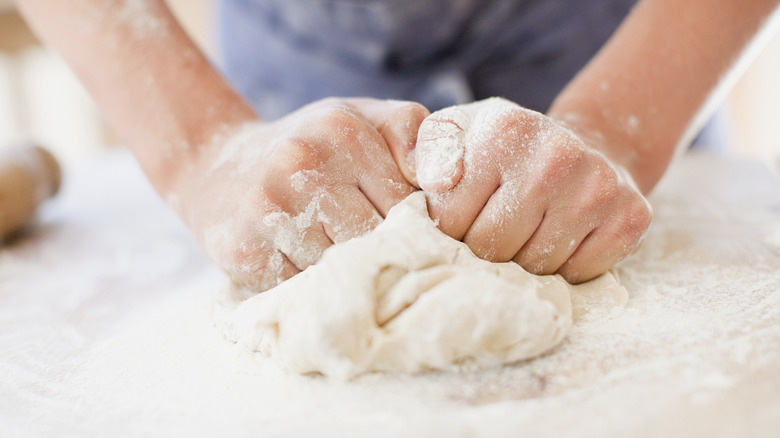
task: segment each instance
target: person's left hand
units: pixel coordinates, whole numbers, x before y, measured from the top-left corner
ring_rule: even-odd
[[[502,99],[494,98],[469,104],[452,107],[434,113],[423,122],[419,130],[414,163],[416,181],[428,194],[429,213],[441,230],[455,239],[462,240],[480,257],[497,263],[513,260],[530,272],[537,274],[560,274],[571,283],[582,282],[601,274],[640,246],[652,218],[650,205],[636,187],[627,171],[597,150],[593,144],[555,120]]]

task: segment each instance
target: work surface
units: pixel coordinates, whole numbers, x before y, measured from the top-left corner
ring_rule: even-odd
[[[288,375],[268,362],[227,342],[213,326],[212,301],[224,278],[203,258],[186,230],[155,196],[129,155],[116,155],[68,171],[64,193],[44,211],[41,224],[28,235],[0,249],[0,436],[398,436],[414,437],[527,436],[724,436],[777,437],[780,430],[780,183],[760,165],[701,155],[686,156],[675,165],[651,198],[656,217],[643,249],[616,269],[630,296],[625,308],[599,321],[576,327],[560,347],[536,360],[490,370],[424,374],[416,376],[372,374],[344,384],[320,377]]]

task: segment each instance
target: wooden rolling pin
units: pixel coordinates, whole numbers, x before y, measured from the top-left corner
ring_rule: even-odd
[[[61,170],[55,159],[48,151],[36,146],[26,144],[24,145],[0,148],[0,242],[10,235],[19,230],[34,218],[36,209],[42,202],[51,197],[58,191],[61,181]]]

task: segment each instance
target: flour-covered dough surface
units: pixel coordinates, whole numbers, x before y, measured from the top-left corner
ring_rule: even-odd
[[[528,273],[515,263],[491,263],[478,258],[463,244],[441,233],[428,216],[424,194],[417,192],[392,209],[383,223],[365,236],[331,247],[317,264],[273,289],[260,294],[235,286],[227,287],[219,296],[215,315],[217,324],[228,338],[277,361],[291,371],[299,373],[317,372],[339,378],[348,378],[364,372],[389,370],[407,372],[449,368],[465,363],[482,366],[509,363],[533,357],[551,349],[562,341],[572,324],[572,291],[578,289],[574,313],[576,317],[603,301],[617,305],[625,302],[625,291],[610,274],[593,283],[597,288],[570,285],[558,276],[537,276]]]

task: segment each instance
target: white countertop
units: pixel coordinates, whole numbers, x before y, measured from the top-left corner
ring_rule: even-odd
[[[693,154],[677,162],[652,197],[656,218],[643,249],[616,269],[630,296],[625,309],[595,327],[575,328],[565,343],[540,359],[489,370],[412,376],[373,374],[345,384],[318,377],[287,375],[271,364],[226,342],[212,325],[211,300],[224,278],[199,253],[193,240],[172,213],[156,198],[129,155],[119,154],[68,170],[63,194],[45,209],[40,225],[24,237],[0,249],[0,436],[432,436],[734,436],[771,437],[780,429],[780,183],[761,165]]]

